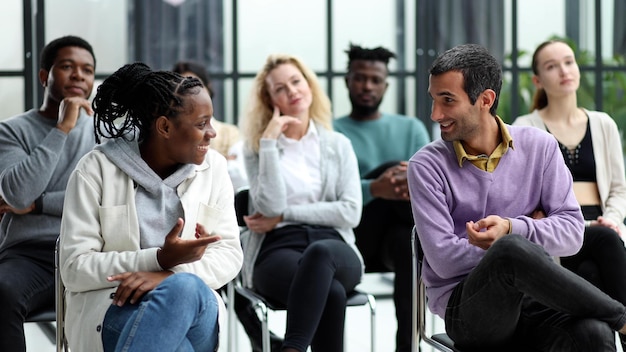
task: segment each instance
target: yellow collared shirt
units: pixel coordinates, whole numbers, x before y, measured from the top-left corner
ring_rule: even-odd
[[[509,133],[505,123],[501,119],[500,117],[496,116],[496,119],[502,135],[502,141],[490,155],[483,154],[477,155],[468,155],[460,141],[453,141],[453,146],[459,163],[459,167],[463,167],[463,162],[467,160],[479,169],[489,172],[493,172],[497,166],[502,156],[507,152],[508,148],[514,149],[512,137]]]

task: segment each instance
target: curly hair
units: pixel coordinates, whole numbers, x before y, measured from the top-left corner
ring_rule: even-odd
[[[151,131],[153,123],[158,117],[163,116],[170,118],[176,118],[180,113],[185,111],[183,96],[198,94],[204,86],[199,79],[191,77],[183,77],[176,73],[168,71],[153,71],[144,63],[126,64],[110,76],[99,86],[92,104],[94,112],[94,123],[97,142],[100,142],[100,137],[109,138],[116,138],[129,136],[133,139],[138,131],[140,141],[148,137]]]
[[[383,47],[378,47],[370,49],[366,48],[350,43],[349,49],[345,51],[348,55],[348,71],[350,71],[351,63],[356,60],[377,61],[383,62],[387,66],[390,60],[390,59],[396,57],[395,53]]]

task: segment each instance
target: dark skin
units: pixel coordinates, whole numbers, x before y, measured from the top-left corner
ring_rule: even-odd
[[[207,91],[202,90],[197,94],[186,96],[186,111],[175,118],[159,117],[155,120],[151,135],[140,146],[140,150],[143,160],[160,176],[165,179],[183,164],[200,164],[204,161],[211,139],[217,136],[209,121],[213,115],[213,106]],[[180,264],[190,263],[200,260],[203,256],[209,244],[219,241],[222,237],[207,232],[201,224],[197,223],[195,230],[195,239],[187,240],[179,237],[183,229],[184,220],[179,218],[174,226],[166,236],[163,245],[157,253],[157,259],[160,266],[165,270],[153,272],[127,272],[110,276],[106,280],[120,282],[112,303],[122,307],[125,303],[136,304],[143,295],[157,287],[165,279],[174,273],[168,269]]]
[[[374,120],[380,118],[381,114],[379,107],[388,86],[387,78],[388,72],[386,64],[382,61],[366,60],[353,60],[350,65],[349,71],[345,78],[346,85],[349,91],[350,100],[352,105],[352,110],[349,117],[358,121]],[[407,165],[407,161],[403,161],[398,164],[389,168],[370,184],[370,192],[374,197],[392,200],[409,200],[408,187],[406,175]]]
[[[56,128],[67,134],[75,127],[79,117],[81,107],[90,115],[94,114],[88,99],[92,91],[95,75],[94,59],[90,52],[80,47],[69,46],[59,49],[50,70],[40,69],[39,74],[39,79],[44,89],[44,99],[39,111],[41,115],[49,119],[57,120]],[[34,202],[29,207],[22,209],[17,209],[10,206],[5,200],[0,197],[0,220],[5,212],[21,215],[32,212],[35,208]]]

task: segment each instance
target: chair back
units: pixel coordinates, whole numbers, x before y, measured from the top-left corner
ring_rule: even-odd
[[[235,194],[234,203],[238,225],[245,228],[246,224],[243,218],[244,216],[248,215],[249,211],[249,188],[240,188]]]

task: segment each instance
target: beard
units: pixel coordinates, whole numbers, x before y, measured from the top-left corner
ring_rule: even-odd
[[[356,115],[361,116],[365,116],[370,115],[377,112],[382,102],[382,98],[372,104],[367,105],[359,103],[357,99],[350,95],[350,101],[352,106],[352,110]]]

